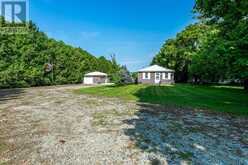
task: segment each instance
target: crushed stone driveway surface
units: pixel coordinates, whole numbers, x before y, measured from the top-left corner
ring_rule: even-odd
[[[0,90],[0,164],[35,165],[71,165],[94,164],[98,165],[103,164],[109,165],[130,164],[154,164],[185,165],[189,164],[210,165],[248,165],[248,121],[247,117],[240,117],[214,113],[197,110],[174,108],[144,103],[123,101],[116,98],[107,98],[77,94],[73,91],[82,87],[82,85],[70,85],[68,86],[42,87],[36,88]]]

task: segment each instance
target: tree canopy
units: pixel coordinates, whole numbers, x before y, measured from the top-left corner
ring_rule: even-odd
[[[189,78],[190,74],[189,71],[191,63],[192,65],[192,60],[196,53],[202,46],[203,41],[206,37],[207,34],[213,30],[213,28],[204,24],[200,23],[196,23],[188,26],[181,32],[177,34],[176,38],[172,39],[168,39],[162,47],[160,51],[155,57],[152,62],[153,64],[157,64],[170,68],[174,69],[176,72],[176,81],[183,82],[187,82]]]
[[[199,18],[202,20],[206,20],[207,23],[211,25],[217,25],[220,32],[213,38],[205,44],[210,46],[205,46],[200,53],[207,61],[211,62],[217,59],[220,62],[214,62],[213,67],[221,71],[225,78],[233,79],[237,79],[245,82],[245,88],[248,89],[248,25],[248,0],[197,0],[194,9],[195,13],[200,13]],[[208,58],[206,53],[209,53]]]
[[[119,71],[120,67],[115,61],[108,60],[102,56],[98,58],[92,55],[83,49],[70,46],[61,41],[57,41],[48,37],[45,33],[41,32],[33,23],[29,23],[29,32],[26,34],[14,34],[8,35],[0,32],[0,88],[19,87],[23,87],[47,85],[61,84],[74,83],[78,83],[82,82],[83,76],[86,73],[92,71],[98,71],[105,72],[112,75]],[[48,71],[44,68],[49,64],[53,70]],[[2,17],[0,22],[4,22]]]
[[[153,62],[176,70],[176,80],[182,82],[192,81],[199,82],[219,82],[224,80],[244,82],[246,90],[248,87],[248,12],[248,0],[196,0],[194,9],[193,10],[198,18],[198,23],[188,26],[181,32],[177,34],[176,38],[167,40],[159,52],[153,60]]]

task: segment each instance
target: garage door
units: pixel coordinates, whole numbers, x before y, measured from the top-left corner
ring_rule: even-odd
[[[85,77],[84,80],[84,84],[93,84],[93,78],[91,77]]]

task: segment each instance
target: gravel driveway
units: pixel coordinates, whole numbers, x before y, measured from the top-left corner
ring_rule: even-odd
[[[209,113],[189,109],[171,108],[133,102],[128,102],[116,99],[105,98],[76,94],[73,90],[80,88],[80,84],[73,86],[67,86],[47,87],[24,89],[0,90],[0,164],[43,165],[59,165],[104,164],[108,165],[129,164],[167,164],[172,165],[176,164],[223,165],[248,165],[248,118],[242,117],[234,117],[221,114]]]

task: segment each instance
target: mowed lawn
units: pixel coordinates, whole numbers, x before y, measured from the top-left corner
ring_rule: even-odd
[[[113,97],[118,97],[123,99],[139,101],[140,102],[152,103],[164,105],[183,107],[202,109],[212,110],[222,112],[226,112],[240,115],[244,115],[248,116],[248,93],[245,92],[242,87],[224,86],[195,86],[187,84],[178,84],[176,85],[160,86],[138,85],[116,86],[108,86],[98,87],[84,88],[80,89],[79,93],[84,94],[89,94],[102,96]]]

